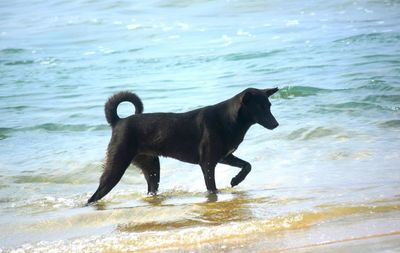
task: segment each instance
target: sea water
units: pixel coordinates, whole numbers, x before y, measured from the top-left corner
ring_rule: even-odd
[[[29,0],[0,1],[0,252],[19,251],[31,252],[150,251],[240,252],[303,249],[323,247],[335,253],[340,247],[393,252],[400,250],[400,1],[348,0],[328,1],[154,0],[149,1]],[[272,111],[281,126],[272,131],[256,125],[251,128],[235,155],[251,163],[253,169],[244,182],[232,189],[228,183],[240,170],[224,165],[216,166],[216,179],[220,194],[208,196],[200,167],[166,158],[161,158],[161,179],[159,196],[146,197],[147,184],[137,167],[129,168],[120,183],[97,205],[83,206],[97,188],[105,152],[111,133],[104,116],[104,102],[115,92],[129,90],[139,95],[144,102],[144,112],[184,112],[228,99],[248,87],[263,88],[279,87],[280,91],[271,97]],[[117,111],[121,117],[130,116],[135,108],[124,102]]]

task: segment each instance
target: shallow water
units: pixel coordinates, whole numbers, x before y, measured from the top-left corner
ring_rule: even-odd
[[[399,251],[400,217],[400,143],[400,3],[396,1],[286,1],[149,1],[135,4],[128,1],[32,1],[28,4],[17,0],[0,2],[0,181],[0,251],[22,250],[27,252],[116,251],[205,251],[216,252],[281,251],[290,250],[322,252],[351,252],[352,247],[378,252],[384,249],[391,252]],[[248,87],[264,88],[279,86],[281,91],[271,98],[272,110],[281,125],[273,131],[253,126],[235,154],[251,163],[253,170],[242,184],[231,190],[229,183],[239,170],[223,165],[217,166],[216,179],[221,193],[216,196],[207,196],[200,167],[162,158],[160,194],[154,198],[146,196],[146,182],[138,170],[130,167],[118,186],[97,205],[89,207],[83,206],[97,186],[104,154],[111,132],[105,120],[103,106],[109,95],[121,90],[132,90],[142,98],[145,112],[169,111],[182,112],[227,99]],[[128,104],[121,104],[119,115],[129,116],[134,109]]]

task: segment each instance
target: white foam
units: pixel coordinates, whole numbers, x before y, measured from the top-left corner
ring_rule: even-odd
[[[236,36],[241,36],[252,37],[253,36],[250,32],[246,32],[241,29],[239,29],[236,34],[238,35]]]
[[[189,25],[186,23],[181,22],[177,24],[178,26],[181,30],[185,30],[185,31],[189,29]]]
[[[172,35],[167,38],[173,40],[175,39],[179,39],[180,37],[180,35]]]
[[[86,56],[92,55],[95,55],[97,53],[93,51],[89,51],[82,54]]]
[[[300,24],[301,23],[297,20],[287,20],[286,25],[287,26],[295,26]]]
[[[130,24],[125,27],[130,30],[135,30],[142,27],[140,24],[134,23],[132,24]]]
[[[223,35],[221,36],[223,37],[221,37],[224,44],[222,45],[227,46],[228,46],[232,44],[233,40],[232,42],[232,38],[225,34]]]

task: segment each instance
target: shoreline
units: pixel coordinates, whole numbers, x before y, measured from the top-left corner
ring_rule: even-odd
[[[43,241],[35,243],[30,243],[11,248],[0,249],[0,252],[9,252],[21,250],[25,252],[46,252],[50,250],[57,252],[83,251],[114,252],[130,251],[151,252],[235,252],[258,252],[263,253],[294,252],[298,253],[309,252],[319,252],[323,253],[338,252],[359,252],[381,252],[382,246],[389,252],[398,252],[400,248],[400,214],[397,210],[386,213],[354,214],[321,221],[301,228],[289,227],[267,232],[254,231],[250,233],[233,234],[228,232],[234,226],[229,223],[216,226],[190,227],[184,229],[160,231],[136,232],[129,233],[123,232],[115,232],[101,236],[82,237],[69,240]]]
[[[394,212],[392,217],[385,218],[381,217],[375,220],[373,214],[364,217],[360,217],[355,223],[344,225],[350,222],[355,217],[344,217],[316,225],[309,228],[294,230],[281,231],[274,235],[264,235],[264,238],[260,235],[253,239],[228,243],[218,243],[210,244],[197,248],[185,249],[184,252],[238,252],[281,253],[291,252],[300,253],[311,252],[315,253],[358,252],[364,252],[368,253],[379,252],[396,252],[400,252],[400,229],[398,229],[400,222],[400,216],[398,212]],[[366,227],[373,227],[376,231],[365,231]],[[178,250],[166,250],[166,252],[181,252],[182,248]],[[366,218],[364,223],[361,218]],[[386,219],[385,223],[380,222]]]
[[[352,244],[346,246],[353,246],[353,244],[359,244],[363,242],[365,242],[369,244],[370,241],[374,241],[378,239],[381,239],[385,241],[389,240],[392,238],[396,238],[397,240],[395,241],[398,246],[395,248],[400,248],[400,231],[395,231],[397,232],[393,232],[381,234],[377,234],[366,236],[352,238],[348,238],[335,241],[330,241],[313,244],[301,246],[294,248],[288,248],[269,251],[267,251],[271,253],[280,252],[285,252],[289,251],[293,252],[293,250],[307,250],[312,248],[315,253],[315,249],[321,248],[323,249],[335,247],[340,247],[347,244]]]

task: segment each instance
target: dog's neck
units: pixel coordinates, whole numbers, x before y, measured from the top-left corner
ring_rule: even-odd
[[[255,123],[245,115],[242,110],[242,105],[238,97],[234,97],[224,102],[223,103],[225,108],[228,109],[223,110],[225,114],[223,115],[224,119],[223,121],[224,134],[232,143],[233,146],[237,147],[242,141],[248,129]]]

